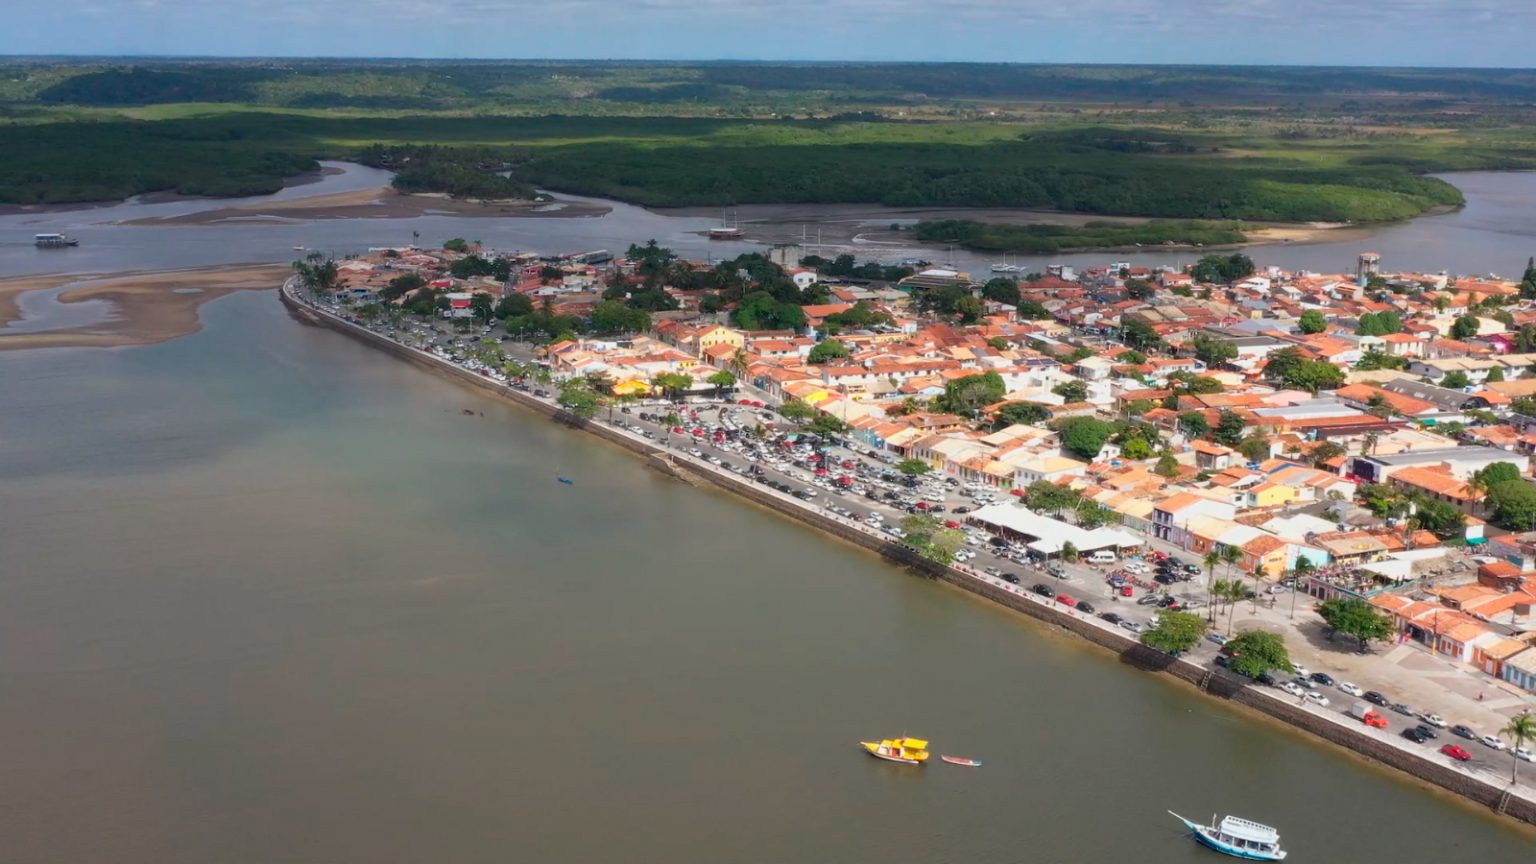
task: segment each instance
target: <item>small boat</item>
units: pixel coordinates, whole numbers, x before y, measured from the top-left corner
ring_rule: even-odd
[[[568,486],[576,486],[576,481],[568,477],[556,477],[555,479]]]
[[[941,758],[945,763],[970,767],[980,767],[983,763],[979,760],[963,757],[946,755],[942,755]]]
[[[1210,825],[1200,825],[1168,810],[1168,813],[1183,822],[1197,841],[1211,849],[1232,857],[1258,861],[1280,861],[1285,859],[1287,853],[1280,848],[1278,831],[1274,828],[1234,816],[1223,817],[1218,824],[1214,815]]]
[[[895,739],[886,739],[878,742],[866,741],[860,743],[869,755],[882,760],[912,765],[921,765],[929,759],[928,742],[920,739],[903,737]]]
[[[296,245],[292,247],[294,251],[305,251],[306,247],[302,245]]]
[[[34,236],[34,245],[38,248],[64,248],[78,246],[79,240],[60,233],[39,233]]]

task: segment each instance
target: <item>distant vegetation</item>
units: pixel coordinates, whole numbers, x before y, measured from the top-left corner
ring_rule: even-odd
[[[1536,166],[1536,74],[1522,70],[1427,70],[903,64],[286,61],[18,62],[0,67],[0,202],[21,203],[101,200],[161,189],[208,196],[273,192],[288,175],[312,169],[317,158],[358,159],[400,171],[399,188],[489,198],[526,197],[534,185],[655,205],[842,202],[916,206],[1050,207],[1073,212],[1203,220],[1372,221],[1405,218],[1461,201],[1456,190],[1426,172]],[[1038,230],[1004,234],[969,228],[976,247],[1026,251],[1072,248],[1087,239]],[[1197,237],[1208,229],[1189,224],[1123,242],[1224,242]]]
[[[962,220],[921,221],[915,228],[915,236],[923,241],[951,243],[982,251],[1033,253],[1051,253],[1081,249],[1164,244],[1195,245],[1217,245],[1243,242],[1244,234],[1239,225],[1180,220],[1154,220],[1139,224],[1095,221],[1079,226],[1051,224],[1010,225]]]

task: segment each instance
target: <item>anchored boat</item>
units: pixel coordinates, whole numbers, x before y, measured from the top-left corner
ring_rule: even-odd
[[[868,741],[861,742],[862,746],[870,755],[882,760],[913,765],[921,765],[929,759],[928,742],[920,739],[902,737],[895,739],[886,739],[878,742]]]
[[[1183,822],[1197,841],[1214,850],[1230,856],[1248,860],[1263,861],[1280,861],[1285,859],[1287,853],[1280,849],[1278,831],[1274,828],[1234,816],[1223,817],[1218,824],[1214,815],[1210,825],[1200,825],[1168,810],[1173,816]]]
[[[941,758],[944,762],[951,764],[969,767],[979,767],[983,764],[980,760],[964,757],[946,755],[942,755]]]
[[[79,240],[60,233],[39,233],[34,236],[34,245],[38,248],[62,248],[78,246]]]

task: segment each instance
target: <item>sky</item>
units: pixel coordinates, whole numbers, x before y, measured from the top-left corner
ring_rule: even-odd
[[[66,4],[0,0],[10,13],[0,34],[0,54],[49,54],[497,58],[804,60],[865,60],[1529,67],[1536,64],[1527,36],[1536,26],[1536,0],[80,0]]]

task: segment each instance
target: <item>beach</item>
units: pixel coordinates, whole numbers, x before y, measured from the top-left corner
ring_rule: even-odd
[[[114,347],[155,344],[200,330],[199,309],[205,303],[242,290],[265,290],[278,287],[290,270],[286,265],[270,264],[220,267],[163,272],[90,275],[54,275],[0,279],[0,351],[50,347]],[[111,305],[107,318],[93,323],[34,332],[4,330],[22,317],[18,299],[31,292],[61,290],[52,302],[67,305],[99,300]]]

